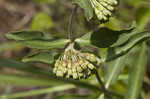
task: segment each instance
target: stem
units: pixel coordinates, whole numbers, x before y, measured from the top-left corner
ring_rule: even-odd
[[[101,87],[101,89],[108,98],[108,99],[112,99],[111,95],[110,94],[106,89],[104,84],[99,75],[97,70],[95,70],[95,75]]]
[[[75,5],[72,10],[72,12],[69,20],[68,29],[68,39],[72,40],[72,37],[71,39],[72,35],[72,27],[73,19],[77,10],[78,6],[79,5]]]

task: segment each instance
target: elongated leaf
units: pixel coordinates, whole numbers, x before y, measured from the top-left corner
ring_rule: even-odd
[[[52,64],[54,62],[54,58],[57,54],[56,51],[50,51],[48,52],[41,52],[28,56],[25,57],[21,60],[24,62],[41,62],[49,64]]]
[[[88,22],[93,16],[94,15],[92,5],[91,6],[90,0],[72,0],[73,2],[73,4],[77,4],[84,10],[85,16],[87,18]]]
[[[0,45],[0,52],[11,50],[16,50],[21,48],[24,47],[19,44],[15,42],[6,42],[8,43],[4,43]]]
[[[130,38],[126,44],[122,46],[114,47],[109,49],[107,53],[103,56],[102,55],[102,60],[105,61],[109,61],[114,59],[125,54],[131,50],[136,44],[150,37],[150,31],[148,31],[144,32],[138,33],[130,37]]]
[[[34,90],[29,91],[25,92],[16,93],[8,95],[1,95],[0,98],[5,97],[10,99],[11,98],[12,99],[13,98],[17,99],[16,98],[26,97],[27,96],[31,96],[43,94],[55,92],[58,92],[68,90],[76,87],[73,85],[68,85],[70,84],[66,85],[62,85],[54,87],[42,89]]]
[[[128,57],[124,56],[121,56],[123,57],[120,57],[117,59],[109,62],[105,64],[106,66],[105,67],[104,78],[105,84],[105,88],[108,89],[111,84],[112,86],[113,82],[114,84],[115,82],[118,78],[120,73],[123,69],[125,65],[126,59]],[[99,97],[98,99],[105,99],[105,96],[103,92]]]
[[[18,32],[15,32],[7,33],[6,36],[8,39],[17,40],[27,40],[38,39],[42,38],[43,34],[42,32],[36,31],[22,31]]]
[[[55,98],[53,99],[96,99],[97,97],[98,96],[90,95],[60,95],[62,96],[58,96]]]
[[[145,66],[146,64],[146,58],[145,47],[147,47],[143,44],[139,52],[139,56],[137,58],[135,63],[132,67],[130,71],[129,78],[128,89],[126,93],[128,93],[125,95],[125,99],[138,99],[139,94],[142,86],[143,79]]]
[[[21,62],[11,59],[0,57],[0,67],[5,67],[18,70],[29,73],[37,74],[41,76],[48,76],[46,77],[51,76],[53,76],[50,74],[52,74],[49,70],[45,70],[41,68],[37,67],[33,65]]]
[[[64,79],[64,78],[62,79],[54,77],[55,76],[51,74],[53,73],[49,71],[51,70],[36,67],[32,65],[23,63],[18,61],[6,58],[0,58],[0,67],[5,67],[18,70],[28,73],[36,74],[37,76],[43,79],[56,81],[57,82],[64,83],[68,83],[80,86],[81,87],[93,90],[94,91],[98,91],[102,90],[98,87],[90,84],[86,82],[73,80]],[[11,80],[13,80],[12,78]]]
[[[71,41],[67,39],[61,39],[57,40],[31,40],[23,41],[19,41],[17,42],[27,47],[32,48],[41,49],[45,49],[60,48],[64,48],[65,45]]]
[[[120,73],[123,69],[125,65],[126,59],[128,57],[125,56],[121,56],[123,57],[119,57],[118,59],[111,61],[107,63],[106,63],[104,75],[105,83],[105,87],[108,88],[109,88],[109,86],[115,82],[118,78]]]
[[[47,79],[46,79],[31,77],[30,75],[30,77],[19,75],[15,75],[6,73],[0,72],[0,80],[1,78],[0,83],[2,85],[7,85],[5,84],[13,85],[28,86],[49,86],[62,84],[64,83],[53,80]]]

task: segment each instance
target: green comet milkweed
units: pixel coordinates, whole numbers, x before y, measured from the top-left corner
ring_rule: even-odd
[[[112,16],[112,12],[114,11],[116,5],[118,5],[118,0],[90,0],[92,6],[98,19],[101,21],[105,21],[109,20],[109,17]]]

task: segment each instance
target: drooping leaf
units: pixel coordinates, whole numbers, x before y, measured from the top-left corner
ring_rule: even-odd
[[[17,40],[17,41],[20,40],[26,40],[39,39],[43,37],[43,33],[38,31],[21,31],[19,32],[11,32],[6,34],[6,36],[8,39]]]
[[[81,45],[92,45],[96,46],[100,48],[105,48],[117,46],[121,45],[128,41],[129,38],[132,34],[133,36],[133,31],[134,27],[132,27],[130,28],[125,30],[117,31],[112,30],[105,28],[100,28],[99,30],[92,32],[90,32],[86,34],[81,37],[76,39],[75,41],[79,43]]]
[[[146,48],[145,44],[143,44],[140,49],[139,54],[137,58],[135,63],[134,64],[131,68],[130,70],[129,79],[128,88],[126,92],[125,99],[138,99],[139,95],[140,94],[143,80],[144,73],[146,62],[146,57],[145,48]]]
[[[47,52],[41,52],[31,55],[27,56],[22,59],[23,62],[41,62],[49,64],[52,64],[54,62],[54,58],[57,54],[57,52],[55,51],[51,51]]]
[[[93,16],[94,15],[92,6],[90,2],[90,0],[72,0],[73,2],[73,4],[77,4],[84,10],[85,16],[89,22],[90,18],[91,20]]]
[[[22,41],[18,41],[18,43],[22,44],[22,45],[30,48],[41,49],[47,49],[60,48],[64,48],[65,45],[71,41],[67,39],[50,40],[44,40],[40,39],[38,40],[32,40]]]

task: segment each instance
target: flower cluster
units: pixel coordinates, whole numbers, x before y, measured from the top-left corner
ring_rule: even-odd
[[[116,0],[90,0],[91,3],[96,15],[98,16],[96,17],[100,20],[107,21],[108,20],[111,15],[112,17],[112,12],[114,11],[115,7],[118,3],[118,1]]]
[[[74,45],[72,42],[65,50],[63,54],[62,53],[56,61],[55,64],[53,71],[56,75],[56,76],[61,77],[71,78],[76,79],[86,78],[90,76],[91,75],[93,70],[97,68],[92,64],[95,63],[98,65],[100,64],[100,59],[93,54],[87,53],[82,53],[79,51],[74,49]]]

